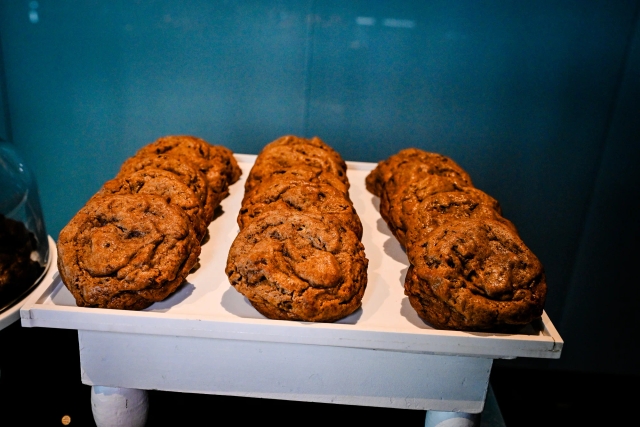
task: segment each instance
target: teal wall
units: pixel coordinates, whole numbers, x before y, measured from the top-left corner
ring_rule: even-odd
[[[595,303],[603,290],[615,294],[609,304],[630,304],[616,286],[639,286],[638,279],[623,275],[627,265],[616,265],[615,253],[638,255],[637,239],[638,207],[623,200],[637,200],[638,171],[628,163],[638,159],[638,65],[640,61],[637,45],[639,1],[440,1],[197,1],[0,1],[0,31],[4,68],[5,121],[0,128],[19,149],[36,172],[49,233],[55,236],[100,185],[115,174],[120,164],[138,148],[164,134],[193,134],[241,153],[257,153],[263,145],[284,134],[319,135],[350,160],[378,161],[409,145],[449,155],[469,171],[477,186],[496,197],[525,240],[545,264],[550,288],[547,311],[567,340],[567,356],[553,366],[640,372],[637,364],[614,366],[598,356],[573,364],[572,341],[584,351],[599,342],[589,341],[582,325],[596,326],[618,344],[606,320],[585,314],[579,301]],[[616,279],[592,281],[612,271],[620,272]],[[637,345],[626,343],[618,351],[637,350]],[[610,184],[620,189],[611,201]],[[632,213],[618,221],[621,208]]]
[[[640,23],[636,22],[636,26],[606,137],[584,227],[582,232],[562,317],[558,327],[571,341],[566,349],[565,356],[557,367],[588,371],[609,372],[620,374],[631,372],[640,376],[640,364],[638,360],[640,341],[636,337],[640,322],[638,307],[640,300],[640,276],[636,273],[640,251]]]
[[[1,34],[0,36],[0,141],[9,141],[10,129],[10,121],[8,104],[8,100],[6,94],[6,80],[4,74],[4,69],[2,49],[2,45]]]

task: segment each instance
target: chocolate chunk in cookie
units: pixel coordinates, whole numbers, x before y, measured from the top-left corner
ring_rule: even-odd
[[[320,149],[324,151],[325,155],[331,157],[336,162],[342,165],[346,170],[346,165],[340,154],[318,137],[308,138],[303,138],[292,135],[286,135],[268,144],[263,148],[262,153],[266,152],[277,146],[286,146],[291,147],[297,145],[309,145]]]
[[[488,219],[499,222],[516,232],[515,225],[501,215],[501,208],[497,200],[478,189],[472,187],[468,187],[463,190],[437,193],[420,200],[416,205],[411,201],[407,201],[403,204],[404,216],[403,225],[406,231],[407,254],[411,262],[415,251],[419,254],[432,232],[442,225],[455,222],[473,220],[484,220]]]
[[[456,184],[448,179],[435,176],[428,176],[418,180],[410,182],[400,190],[395,193],[390,193],[383,191],[380,198],[380,214],[387,224],[390,230],[402,245],[406,246],[405,237],[409,221],[419,220],[420,212],[406,212],[403,206],[407,208],[427,197],[431,196],[440,192],[448,192],[457,190],[458,188]]]

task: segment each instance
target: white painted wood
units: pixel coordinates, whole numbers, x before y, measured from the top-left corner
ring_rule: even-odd
[[[97,427],[144,427],[148,417],[148,394],[146,390],[141,390],[116,387],[92,386],[91,391],[91,401],[93,417]]]
[[[61,282],[54,267],[45,290],[33,293],[21,310],[22,326],[75,329],[269,342],[326,345],[358,348],[502,358],[524,357],[560,358],[563,342],[545,312],[541,322],[526,327],[517,334],[474,333],[435,330],[421,320],[410,306],[402,288],[409,260],[377,211],[378,199],[366,191],[364,181],[373,163],[348,162],[348,174],[351,185],[350,194],[364,227],[363,241],[369,262],[369,278],[361,309],[339,322],[326,324],[269,320],[257,312],[246,299],[229,285],[224,269],[229,248],[238,231],[236,219],[243,193],[244,180],[256,156],[236,155],[245,174],[242,179],[232,186],[230,196],[221,203],[224,213],[209,226],[210,239],[202,248],[199,269],[189,275],[185,284],[171,297],[140,312],[85,308],[77,307],[71,295]]]
[[[5,328],[20,318],[20,311],[22,307],[33,293],[39,294],[45,291],[51,284],[52,278],[56,271],[58,269],[49,267],[57,262],[57,256],[55,243],[52,238],[48,235],[49,253],[49,259],[42,276],[40,278],[40,284],[27,295],[8,309],[0,313],[0,330]]]
[[[152,335],[80,331],[79,336],[82,382],[89,385],[110,385],[122,387],[304,401],[412,409],[430,409],[478,413],[482,411],[493,359],[326,346]]]
[[[461,412],[450,412],[430,410],[426,412],[425,427],[475,427],[479,425],[480,418],[478,414],[472,414]]]

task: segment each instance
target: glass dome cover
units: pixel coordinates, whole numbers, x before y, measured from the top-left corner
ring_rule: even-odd
[[[25,296],[40,281],[47,269],[49,262],[49,247],[36,181],[30,170],[11,144],[0,141],[0,314]]]

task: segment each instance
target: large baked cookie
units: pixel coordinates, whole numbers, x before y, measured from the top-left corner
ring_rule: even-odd
[[[197,236],[200,240],[204,237],[208,224],[205,217],[204,206],[192,188],[180,180],[179,176],[166,170],[151,168],[146,168],[125,176],[107,181],[93,197],[101,197],[111,194],[148,194],[162,197],[166,201],[183,209],[192,225]]]
[[[502,222],[489,219],[446,222],[430,233],[420,253],[416,251],[412,257],[412,265],[405,281],[405,292],[414,308],[423,320],[438,328],[480,331],[484,330],[501,331],[526,324],[541,316],[546,296],[546,282],[543,267],[535,256],[525,245],[514,230]]]
[[[231,151],[225,147],[211,145],[201,138],[185,135],[169,135],[161,138],[141,148],[128,162],[134,163],[139,159],[164,155],[171,157],[180,156],[182,161],[188,162],[192,166],[204,174],[208,188],[207,203],[207,211],[210,222],[213,218],[213,212],[224,198],[229,195],[229,186],[238,180],[242,172],[237,163]]]
[[[399,191],[395,193],[389,193],[383,190],[380,197],[380,204],[379,208],[381,217],[384,219],[393,235],[397,238],[401,245],[406,246],[405,236],[408,226],[408,222],[419,219],[420,211],[411,212],[410,218],[402,207],[419,203],[422,199],[441,192],[449,192],[458,190],[459,188],[455,183],[445,178],[441,178],[436,176],[429,176],[415,181],[411,181]]]
[[[316,136],[309,138],[304,138],[292,135],[286,135],[268,144],[263,148],[262,152],[265,152],[277,146],[286,146],[291,147],[297,145],[309,145],[321,149],[325,152],[325,155],[330,157],[335,161],[340,164],[346,169],[346,165],[340,154],[318,137]]]
[[[346,164],[341,158],[337,159],[329,154],[325,149],[302,143],[289,146],[285,145],[276,145],[271,147],[267,150],[263,150],[257,158],[252,168],[245,184],[245,191],[249,192],[256,186],[267,179],[271,178],[273,174],[283,170],[287,170],[294,167],[303,166],[320,170],[332,174],[348,188],[348,182],[346,172]]]
[[[258,187],[265,187],[280,182],[305,182],[315,184],[328,184],[340,191],[348,200],[348,185],[334,174],[323,170],[319,168],[302,165],[295,165],[290,167],[284,166],[273,168],[270,175],[259,176],[260,178],[253,177],[245,183],[245,192],[244,199],[249,199]]]
[[[135,156],[145,156],[152,155],[167,154],[174,155],[179,154],[191,157],[200,170],[206,175],[208,180],[213,187],[218,188],[223,185],[230,185],[238,180],[242,172],[237,163],[231,151],[223,146],[210,144],[206,141],[198,137],[186,135],[171,135],[162,137],[138,150]]]
[[[191,162],[187,156],[176,154],[172,155],[160,154],[158,155],[148,155],[137,157],[130,157],[122,164],[119,172],[115,178],[120,178],[125,177],[135,172],[148,168],[165,170],[171,172],[179,177],[182,182],[190,187],[199,198],[204,210],[204,221],[208,224],[213,219],[215,209],[219,204],[222,199],[208,186],[205,175],[194,165]]]
[[[329,184],[316,184],[300,181],[267,181],[253,191],[252,196],[244,199],[238,217],[238,223],[241,229],[245,227],[256,218],[267,212],[278,211],[288,211],[299,212],[319,218],[335,218],[355,233],[358,239],[362,238],[362,225],[351,202],[345,198],[344,194]]]
[[[345,317],[359,308],[366,287],[368,261],[365,256],[363,245],[352,231],[346,228],[298,213],[275,212],[261,216],[240,231],[230,249],[225,271],[232,286],[246,297],[259,312],[272,319],[330,322]]]
[[[164,299],[179,287],[195,264],[200,253],[200,243],[182,209],[167,203],[162,197],[143,194],[128,195],[108,195],[90,200],[61,231],[58,242],[58,267],[61,278],[76,300],[78,306],[139,310]]]
[[[460,187],[472,186],[471,178],[460,166],[451,159],[440,154],[429,152],[415,148],[407,148],[378,163],[366,178],[365,183],[368,190],[375,195],[381,197],[383,191],[394,194],[398,188],[415,181],[425,176],[436,176],[449,179]]]
[[[404,213],[403,222],[406,232],[405,236],[407,252],[410,261],[419,254],[428,243],[430,234],[444,224],[472,220],[478,220],[482,221],[488,219],[502,223],[516,234],[516,226],[502,215],[501,208],[497,200],[478,189],[472,187],[468,187],[460,191],[455,191],[436,193],[421,200],[417,200],[417,204],[412,200],[405,200],[403,207]]]

